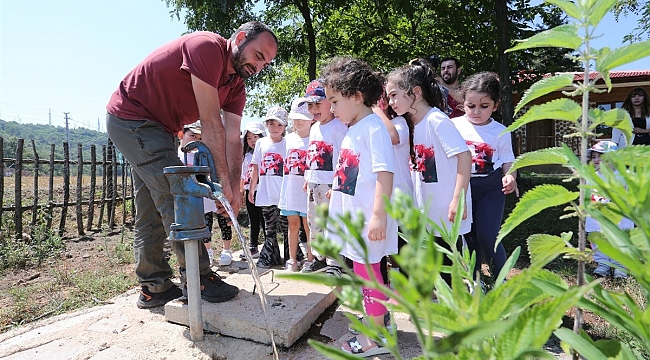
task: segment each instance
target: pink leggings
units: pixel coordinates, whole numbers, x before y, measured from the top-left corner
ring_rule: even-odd
[[[362,287],[364,309],[367,316],[382,316],[387,312],[387,308],[380,302],[375,302],[374,299],[387,300],[387,298],[383,293],[376,289]],[[367,270],[364,264],[355,262],[353,264],[353,269],[354,273],[364,279],[370,280],[371,278],[370,274],[365,270]],[[377,281],[382,282],[382,275],[380,269],[380,263],[370,264],[371,268]]]

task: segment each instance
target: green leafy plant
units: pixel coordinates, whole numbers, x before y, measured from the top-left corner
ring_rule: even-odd
[[[336,286],[338,299],[354,310],[362,312],[360,287],[365,286],[379,289],[392,300],[385,304],[391,312],[403,312],[409,314],[423,353],[417,359],[516,359],[528,357],[554,358],[542,348],[553,332],[560,327],[564,313],[579,302],[597,283],[587,286],[571,288],[558,276],[538,265],[532,266],[504,282],[505,276],[513,267],[519,255],[519,247],[508,259],[492,290],[484,295],[480,285],[473,281],[471,273],[475,259],[466,249],[459,251],[453,246],[458,238],[460,219],[450,228],[436,228],[452,250],[448,250],[436,244],[431,229],[438,227],[415,206],[411,198],[398,191],[386,205],[389,216],[399,220],[404,236],[409,242],[395,258],[409,276],[391,271],[389,277],[396,291],[383,286],[380,279],[365,280],[353,275],[353,271],[344,265],[346,276],[333,277],[322,274],[288,274],[283,276]],[[358,230],[363,228],[363,218],[344,216],[333,219],[322,209],[318,220],[331,231],[339,234],[344,240],[367,251]],[[396,359],[402,359],[398,346],[397,336],[372,324],[365,324],[349,314],[351,325],[361,333],[375,339],[382,335],[386,340],[385,345]],[[333,258],[338,257],[340,247],[319,236],[313,247],[320,253]],[[332,359],[349,359],[354,358],[340,350],[315,341],[309,341],[317,350]],[[546,293],[535,282],[555,285],[557,296]],[[451,274],[451,287],[439,276],[442,272]],[[443,266],[442,256],[448,256],[452,261],[452,266]],[[462,203],[457,210],[462,213]]]
[[[626,332],[640,344],[646,355],[650,352],[650,312],[645,306],[635,303],[628,294],[608,293],[597,280],[586,285],[584,261],[589,259],[590,252],[585,249],[586,237],[583,224],[587,215],[601,222],[602,232],[590,238],[604,254],[622,263],[641,286],[647,297],[650,293],[648,263],[650,259],[650,196],[648,192],[650,148],[634,146],[604,155],[600,167],[603,178],[598,175],[592,165],[587,164],[587,151],[590,139],[596,136],[596,129],[605,126],[619,128],[630,141],[632,132],[629,114],[623,109],[602,110],[589,108],[589,93],[600,91],[594,85],[602,80],[611,91],[610,71],[621,65],[650,56],[650,40],[613,49],[593,49],[590,44],[595,35],[596,26],[615,4],[616,0],[551,0],[546,2],[559,6],[575,23],[554,28],[522,41],[508,51],[526,50],[539,47],[563,47],[577,51],[576,58],[584,64],[584,81],[574,85],[572,74],[555,75],[537,82],[525,93],[516,108],[515,113],[539,97],[569,86],[574,91],[564,93],[569,96],[581,96],[581,103],[565,98],[532,107],[506,130],[511,131],[531,122],[544,119],[564,120],[571,123],[574,133],[568,136],[578,136],[581,142],[580,151],[577,156],[566,146],[527,153],[517,159],[510,172],[530,165],[557,164],[569,167],[580,180],[579,191],[573,192],[557,186],[540,186],[525,194],[503,225],[497,241],[502,240],[510,231],[533,215],[532,210],[537,211],[564,204],[580,219],[577,248],[572,247],[565,236],[533,235],[528,240],[533,266],[543,265],[561,254],[578,260],[577,287],[594,286],[594,291],[588,298],[581,300],[575,314],[574,332],[563,329],[556,331],[556,335],[575,350],[574,359],[580,354],[587,358],[602,359],[613,357],[631,358],[635,356],[629,346],[608,340],[593,342],[582,330],[582,308],[590,310]],[[611,201],[605,207],[585,202],[585,194],[593,190]],[[557,287],[539,280],[535,284],[556,297],[567,291],[569,287]],[[616,225],[623,216],[634,221],[637,227],[631,231],[620,230]],[[599,73],[590,79],[592,66]]]

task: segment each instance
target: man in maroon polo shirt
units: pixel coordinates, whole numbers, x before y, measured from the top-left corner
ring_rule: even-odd
[[[445,57],[441,59],[441,66],[440,75],[444,83],[444,86],[448,89],[449,93],[447,99],[447,104],[451,109],[452,113],[447,115],[452,118],[464,115],[462,100],[459,88],[460,87],[459,78],[462,68],[459,60],[454,57]]]
[[[212,32],[195,32],[181,37],[155,50],[139,64],[123,79],[107,105],[107,132],[112,141],[132,166],[136,209],[134,249],[136,258],[136,275],[142,287],[137,304],[138,308],[149,308],[162,305],[181,296],[182,291],[170,281],[173,273],[163,253],[163,244],[174,220],[173,199],[162,168],[182,164],[177,155],[175,136],[184,126],[200,119],[204,142],[213,154],[216,172],[226,197],[237,214],[241,204],[239,188],[242,157],[242,144],[240,138],[240,124],[246,98],[244,79],[258,73],[273,60],[277,53],[278,41],[269,27],[256,21],[243,24],[228,40]],[[225,283],[211,270],[207,251],[201,246],[199,264],[202,299],[212,302],[226,301],[237,295],[239,288]],[[184,279],[185,258],[183,245],[173,242],[172,248],[177,256],[182,279]]]

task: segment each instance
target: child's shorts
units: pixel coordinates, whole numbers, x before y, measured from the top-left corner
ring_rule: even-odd
[[[280,215],[285,216],[295,216],[297,215],[303,217],[307,217],[307,213],[306,212],[302,212],[289,210],[282,210],[281,208],[280,213]]]

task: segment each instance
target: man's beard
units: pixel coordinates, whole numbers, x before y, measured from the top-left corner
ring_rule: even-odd
[[[254,75],[255,75],[255,71],[254,67],[246,62],[248,60],[244,56],[243,51],[247,45],[248,45],[246,40],[237,50],[233,52],[233,67],[237,75],[244,79],[246,79]],[[251,73],[247,72],[247,67],[251,72]]]
[[[444,83],[448,85],[450,85],[456,82],[458,77],[458,74],[456,73],[451,73],[449,79],[442,78]]]

